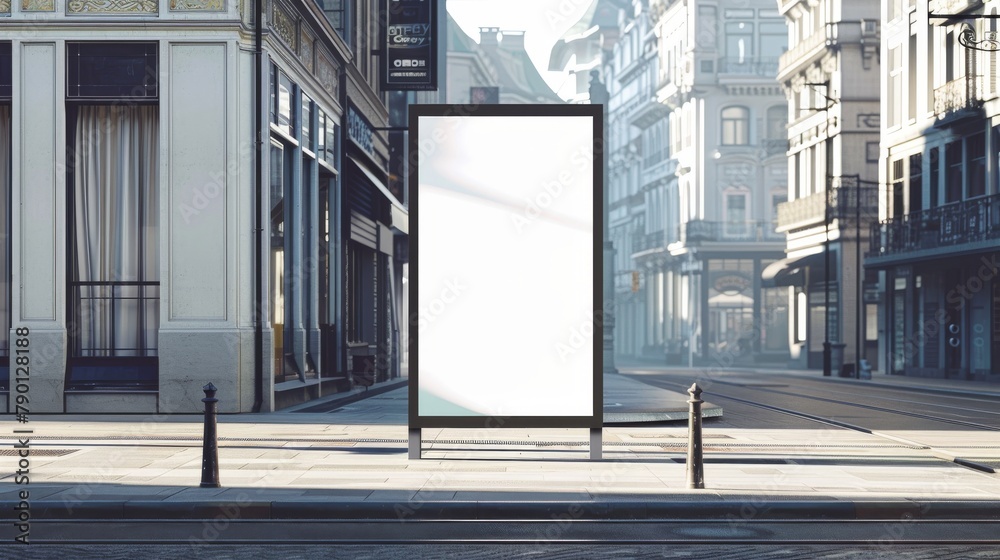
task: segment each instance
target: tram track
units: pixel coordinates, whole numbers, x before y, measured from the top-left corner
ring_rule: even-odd
[[[791,416],[825,425],[862,433],[903,444],[927,453],[934,457],[983,474],[996,475],[997,471],[993,466],[961,457],[945,449],[856,424],[784,407],[763,403],[758,400],[743,398],[714,391],[706,391],[703,395],[715,401],[720,399],[733,401],[749,406]],[[984,431],[1000,431],[1000,427],[925,414],[911,412],[842,400],[777,390],[773,387],[748,385],[730,381],[713,380],[713,384],[733,386],[756,391],[824,402],[844,406],[848,406],[911,417]],[[688,387],[686,384],[661,378],[652,379],[642,378],[643,382],[656,386],[666,385],[684,390]]]
[[[771,387],[754,386],[724,381],[715,381],[715,384],[739,386],[747,389],[815,400],[840,405],[845,405],[912,417],[989,431],[1000,431],[1000,427],[926,414],[860,403],[785,391],[775,389]]]

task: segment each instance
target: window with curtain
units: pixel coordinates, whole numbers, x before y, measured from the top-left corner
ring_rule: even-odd
[[[79,358],[149,358],[157,356],[157,333],[159,321],[159,175],[158,107],[149,106],[84,105],[76,108],[73,162],[71,248],[71,287],[74,305],[71,319],[72,355]],[[120,369],[114,375],[94,363],[93,369],[80,368],[74,383],[101,385],[114,382],[143,384],[148,371]]]
[[[749,144],[749,129],[750,111],[745,107],[734,107],[725,107],[721,112],[722,134],[722,145],[745,145]]]
[[[70,125],[67,148],[68,246],[69,358],[67,384],[69,390],[111,388],[156,389],[159,315],[159,125],[156,78],[157,74],[157,43],[68,43],[67,120]]]

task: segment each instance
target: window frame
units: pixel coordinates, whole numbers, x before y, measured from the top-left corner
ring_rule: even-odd
[[[720,109],[720,145],[725,146],[743,146],[750,145],[750,129],[751,113],[749,107],[738,105],[728,105]],[[726,116],[727,112],[732,112],[739,111],[741,117]]]

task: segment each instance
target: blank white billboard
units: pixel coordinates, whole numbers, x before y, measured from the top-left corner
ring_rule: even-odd
[[[411,427],[479,426],[485,418],[494,419],[493,426],[601,426],[601,328],[595,325],[595,312],[600,308],[601,250],[600,208],[601,158],[601,115],[599,106],[499,105],[473,107],[411,105],[411,190],[410,273],[412,310],[410,367]]]

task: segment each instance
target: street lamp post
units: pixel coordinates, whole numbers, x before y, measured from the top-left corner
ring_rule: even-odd
[[[603,105],[603,133],[600,153],[604,161],[602,186],[603,196],[602,200],[603,228],[603,308],[600,316],[603,333],[603,361],[602,368],[604,373],[617,373],[614,360],[614,299],[615,295],[614,276],[614,247],[610,238],[609,227],[610,216],[609,212],[610,202],[609,193],[610,189],[608,163],[609,148],[608,143],[608,109],[609,93],[599,77],[599,71],[592,69],[589,89],[590,103]]]
[[[824,331],[823,354],[823,376],[831,376],[832,368],[832,347],[830,339],[830,286],[831,266],[830,233],[832,182],[833,147],[832,142],[833,138],[830,132],[829,110],[837,101],[826,94],[820,94],[826,101],[825,107],[819,108],[811,107],[807,109],[823,110],[826,125],[825,154],[825,160],[827,180],[825,185],[824,266]],[[808,87],[823,87],[829,92],[830,81],[814,83],[804,83]]]

